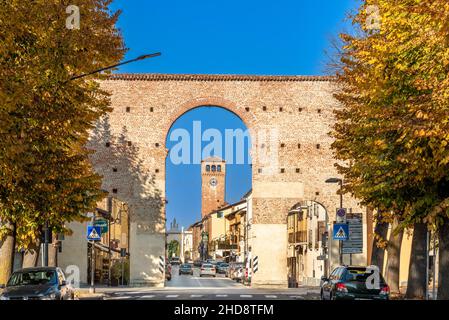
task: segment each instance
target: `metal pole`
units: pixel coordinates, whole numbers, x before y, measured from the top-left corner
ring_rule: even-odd
[[[436,232],[434,232],[433,243],[433,291],[433,300],[436,300],[436,236],[437,236]]]
[[[121,284],[123,287],[124,283],[124,259],[122,256],[122,265],[121,263],[122,271],[121,269],[122,273],[121,280]]]
[[[343,181],[341,178],[339,182],[340,186],[340,208],[343,208],[343,196],[342,191]],[[339,243],[339,249],[340,261],[340,265],[343,265],[343,261],[342,244],[342,240],[340,240]]]
[[[429,253],[430,249],[429,246],[430,242],[429,240],[430,234],[428,229],[427,228],[426,245],[426,288],[425,293],[426,291],[426,300],[429,300]]]
[[[94,280],[95,274],[95,259],[96,261],[95,252],[95,242],[93,241],[91,241],[91,282],[89,290],[90,293],[95,293],[95,278]],[[95,220],[95,213],[93,213],[91,221],[92,225],[93,226],[94,226]]]
[[[43,266],[46,267],[48,266],[48,253],[49,235],[49,230],[48,221],[46,221],[44,225],[43,231],[44,235],[43,254]]]
[[[95,252],[95,245],[94,241],[91,241],[91,280],[89,292],[91,293],[95,293],[95,285],[94,281],[95,273],[95,259],[96,261]]]

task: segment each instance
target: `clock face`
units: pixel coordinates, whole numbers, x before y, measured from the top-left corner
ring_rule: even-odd
[[[209,184],[213,187],[215,187],[218,183],[217,179],[214,177],[210,179]]]

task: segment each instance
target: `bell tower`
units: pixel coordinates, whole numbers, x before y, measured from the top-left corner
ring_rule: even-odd
[[[203,160],[201,163],[202,192],[202,207],[201,209],[202,217],[224,205],[225,203],[225,184],[226,164],[224,160],[218,157],[211,157]]]

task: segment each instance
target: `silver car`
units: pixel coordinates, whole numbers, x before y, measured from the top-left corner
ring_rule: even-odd
[[[200,277],[205,276],[211,276],[216,277],[216,270],[215,266],[209,263],[203,263],[200,269]]]

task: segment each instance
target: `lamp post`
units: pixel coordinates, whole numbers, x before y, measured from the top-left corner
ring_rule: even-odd
[[[340,208],[343,208],[343,194],[342,190],[343,186],[343,180],[339,178],[330,178],[325,181],[327,183],[338,183],[340,187],[340,193],[339,191],[340,197]],[[342,240],[339,240],[339,264],[342,265],[343,263],[342,243]]]

